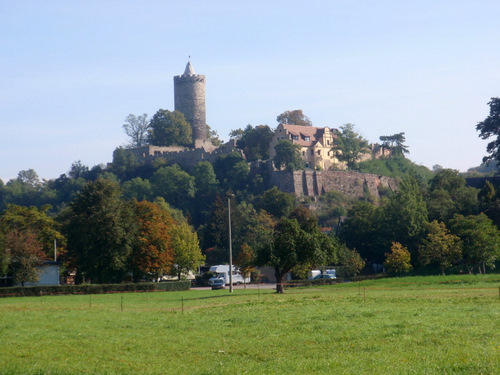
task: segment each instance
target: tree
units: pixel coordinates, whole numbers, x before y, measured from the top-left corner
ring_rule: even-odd
[[[41,208],[20,206],[16,205],[9,205],[0,217],[0,224],[3,232],[16,231],[20,233],[28,232],[36,238],[38,244],[40,244],[45,255],[48,257],[54,255],[54,240],[56,240],[60,251],[64,248],[66,242],[65,238],[60,232],[60,224],[55,221],[54,218],[48,215],[50,207],[46,205]]]
[[[358,202],[347,212],[347,218],[340,228],[340,237],[346,244],[349,248],[357,250],[363,258],[375,263],[382,263],[384,260],[384,251],[388,248],[384,245],[389,242],[385,238],[382,232],[382,209],[376,207],[372,204],[368,202]]]
[[[113,161],[110,170],[116,174],[123,181],[131,178],[137,176],[137,169],[141,164],[133,153],[121,147],[119,147],[114,150],[113,155]]]
[[[216,130],[212,130],[207,124],[206,128],[207,140],[213,145],[217,147],[219,147],[223,144],[222,140],[220,140],[219,136]]]
[[[234,223],[233,238],[234,249],[236,250],[236,257],[238,257],[237,251],[243,248],[244,243],[247,245],[254,251],[263,243],[269,242],[272,238],[274,228],[276,224],[276,219],[265,210],[261,210],[257,211],[252,205],[242,201],[236,208],[232,214],[232,223]]]
[[[459,237],[450,233],[448,229],[444,223],[435,220],[427,224],[428,235],[423,241],[419,251],[420,259],[421,264],[425,266],[431,263],[436,263],[440,266],[443,276],[446,269],[450,267],[461,259],[461,245]]]
[[[391,151],[391,157],[397,155],[401,155],[409,153],[408,146],[404,145],[405,139],[404,134],[406,133],[403,132],[388,136],[381,136],[379,138],[382,142],[382,147]]]
[[[70,205],[68,214],[66,218],[65,231],[68,241],[68,256],[74,266],[83,280],[100,283],[119,282],[123,280],[128,270],[128,262],[131,252],[135,229],[131,206],[125,203],[121,198],[121,191],[118,184],[109,180],[99,179],[85,185]]]
[[[282,218],[276,226],[272,240],[261,247],[257,253],[257,265],[268,265],[274,267],[276,280],[276,293],[283,293],[283,279],[285,275],[296,267],[306,264],[324,264],[328,262],[328,258],[336,256],[334,244],[328,241],[327,237],[319,231],[316,220],[312,219],[301,228],[296,219]]]
[[[494,269],[496,260],[500,259],[500,232],[491,220],[483,212],[478,215],[473,215],[465,216],[457,214],[450,222],[450,229],[452,233],[460,238],[462,242],[462,251],[465,263],[471,273],[474,267],[477,266],[480,273],[486,273],[486,266]]]
[[[298,109],[299,110],[288,110],[277,116],[277,120],[278,124],[288,124],[295,125],[312,126],[312,122],[311,121],[308,117],[304,115],[302,110]]]
[[[397,242],[393,242],[391,248],[391,252],[385,254],[386,258],[384,265],[389,273],[405,273],[409,272],[412,268],[411,261],[411,255],[407,248],[403,246]]]
[[[347,276],[354,276],[358,275],[365,266],[365,262],[357,251],[349,249],[345,247],[341,247],[340,256],[340,261],[343,267],[343,273]]]
[[[172,266],[170,271],[170,275],[174,275],[181,279],[182,274],[186,274],[193,270],[197,270],[199,266],[203,264],[205,260],[205,258],[201,252],[197,235],[187,223],[179,223],[171,228],[172,244],[174,251],[174,257]]]
[[[179,208],[184,208],[195,195],[195,182],[194,178],[184,171],[176,164],[176,165],[159,168],[154,174],[151,180],[152,184],[153,192],[156,196],[161,196],[169,203]]]
[[[15,230],[7,233],[5,246],[10,259],[10,268],[13,275],[15,283],[20,283],[23,287],[26,282],[36,283],[39,279],[39,271],[38,267],[45,258],[42,246],[38,240],[36,234],[29,230],[21,231]]]
[[[238,148],[242,149],[245,154],[247,161],[266,160],[269,158],[269,145],[273,137],[274,133],[268,125],[259,125],[255,127],[248,125],[239,137],[237,144]],[[233,135],[239,136],[238,132]]]
[[[151,199],[152,195],[152,188],[151,184],[149,180],[140,178],[139,176],[128,181],[124,182],[122,187],[123,191],[123,195],[125,199],[131,200],[132,199],[136,199],[140,201]]]
[[[341,131],[337,130],[336,132],[337,138],[335,142],[336,143],[332,150],[336,152],[336,157],[340,162],[344,162],[347,164],[347,168],[351,170],[355,169],[358,162],[362,154],[365,154],[369,152],[368,145],[368,141],[354,131],[354,125],[349,123],[348,123],[340,127]]]
[[[457,213],[468,215],[477,212],[478,206],[478,193],[477,188],[466,186],[466,181],[464,177],[460,175],[458,171],[450,169],[439,169],[430,181],[429,190],[427,196],[427,204],[430,220],[435,219],[446,223]]]
[[[32,169],[27,169],[29,170],[23,170],[18,173],[17,180],[19,182],[22,184],[35,188],[39,187],[41,184],[37,173]]]
[[[174,222],[171,216],[164,210],[156,204],[146,201],[139,202],[134,201],[134,218],[137,228],[132,247],[131,263],[135,281],[139,281],[143,277],[156,280],[167,274],[173,265],[174,257],[173,242],[171,232],[174,226]]]
[[[126,118],[123,127],[126,135],[130,138],[129,145],[131,147],[140,147],[146,145],[147,141],[148,133],[150,126],[149,122],[147,118],[149,116],[146,114],[136,116],[130,113]]]
[[[73,179],[84,178],[86,178],[87,173],[88,175],[89,169],[87,165],[82,164],[80,160],[78,160],[72,164],[69,173],[68,171],[68,176]]]
[[[218,194],[212,204],[212,208],[206,225],[205,225],[199,229],[202,247],[207,258],[208,264],[217,264],[228,263],[227,250],[229,241],[228,234],[228,208],[227,199],[223,199]]]
[[[295,198],[292,194],[286,193],[281,192],[276,186],[264,192],[256,201],[255,205],[257,209],[261,209],[266,211],[278,219],[283,217],[287,217],[290,213],[296,206]]]
[[[410,174],[403,179],[400,185],[398,191],[390,197],[387,203],[382,209],[382,215],[380,231],[384,239],[383,248],[387,249],[392,242],[398,242],[409,249],[413,257],[416,257],[418,245],[424,237],[426,232],[426,225],[428,221],[428,214],[421,187],[418,182],[417,176]]]
[[[183,113],[176,111],[171,112],[171,111],[160,109],[153,117],[150,122],[149,136],[148,140],[150,144],[161,146],[172,146],[176,145],[181,146],[191,146],[193,142],[192,137],[192,127],[186,120]]]
[[[280,169],[284,166],[288,171],[299,170],[304,169],[305,165],[300,153],[301,151],[301,146],[297,144],[292,143],[291,141],[282,139],[283,140],[279,140],[275,147],[276,154],[273,160],[277,168]]]
[[[246,280],[254,270],[255,262],[256,257],[254,252],[251,247],[247,243],[243,243],[236,259],[235,264],[239,269],[243,277],[244,281],[244,286],[246,290]]]
[[[489,155],[482,158],[483,163],[488,163],[493,160],[497,161],[497,164],[500,164],[500,97],[492,97],[488,104],[490,107],[490,112],[488,117],[484,120],[476,125],[476,130],[480,132],[479,136],[483,139],[488,139],[496,136],[497,138],[492,141],[488,143],[486,151]]]
[[[220,183],[220,191],[228,191],[230,190],[234,192],[243,191],[247,189],[250,176],[250,168],[247,162],[243,158],[241,154],[235,151],[229,154],[219,156],[214,163],[214,168],[217,178]]]

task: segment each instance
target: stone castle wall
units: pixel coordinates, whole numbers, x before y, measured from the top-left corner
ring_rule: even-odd
[[[213,146],[209,141],[205,142],[201,148],[187,148],[179,146],[171,146],[167,147],[163,146],[152,146],[150,145],[126,150],[132,153],[140,160],[144,160],[151,161],[157,158],[163,158],[170,164],[177,164],[184,169],[191,170],[199,161],[207,161],[214,163],[219,156],[229,154],[234,151],[241,153],[243,152],[236,148],[236,142],[233,140],[217,148]]]
[[[330,191],[338,191],[350,196],[364,197],[367,193],[377,198],[380,197],[379,188],[387,188],[394,191],[398,188],[396,181],[392,178],[384,176],[356,172],[340,171],[319,171],[305,170],[303,171],[275,171],[271,172],[271,184],[278,187],[281,191],[294,194],[298,196],[317,196],[322,195]]]

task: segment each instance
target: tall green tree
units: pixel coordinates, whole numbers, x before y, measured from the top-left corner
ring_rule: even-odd
[[[337,138],[335,141],[335,145],[332,149],[336,154],[336,158],[341,162],[345,162],[349,170],[353,170],[356,169],[357,164],[362,155],[370,152],[368,146],[368,141],[355,131],[353,124],[348,123],[340,127],[340,131],[336,131]]]
[[[385,249],[389,248],[392,242],[398,242],[409,249],[412,254],[414,261],[417,254],[418,245],[426,234],[426,227],[428,220],[428,211],[424,200],[422,188],[419,183],[416,175],[410,174],[404,178],[399,187],[398,191],[390,197],[387,203],[383,208],[381,232],[385,239],[384,245]]]
[[[457,215],[450,221],[450,228],[451,232],[460,238],[462,242],[462,249],[464,261],[470,272],[477,266],[478,272],[486,273],[486,267],[495,268],[495,263],[500,257],[500,231],[488,217],[483,212],[478,215],[471,215],[465,216],[461,215]]]
[[[277,168],[280,169],[283,167],[290,171],[304,169],[305,165],[300,153],[301,149],[300,145],[292,143],[291,141],[282,139],[283,140],[279,140],[275,147],[275,156],[273,160]]]
[[[384,255],[387,248],[386,246],[388,239],[385,238],[382,230],[383,226],[382,219],[382,209],[375,206],[371,203],[363,201],[355,203],[351,209],[347,212],[347,217],[340,227],[340,239],[345,242],[348,248],[353,249],[360,253],[361,257],[375,263],[382,263],[384,260]]]
[[[296,110],[288,110],[284,112],[277,116],[277,120],[278,124],[289,124],[293,125],[312,126],[311,120],[305,115],[301,109]]]
[[[121,147],[119,147],[114,150],[113,155],[113,161],[109,169],[111,171],[119,177],[122,181],[127,179],[133,178],[137,175],[137,171],[141,164],[135,155],[131,152]]]
[[[255,207],[261,210],[265,210],[276,218],[279,219],[283,217],[288,217],[291,211],[295,208],[296,204],[296,199],[292,194],[281,192],[276,186],[264,192],[261,196],[256,199],[255,203]]]
[[[195,179],[176,164],[175,165],[163,167],[157,170],[154,174],[151,180],[154,195],[162,197],[170,204],[180,208],[186,208],[195,194]]]
[[[382,142],[382,147],[391,151],[391,156],[402,155],[409,153],[408,147],[404,143],[406,140],[404,134],[406,133],[402,132],[393,135],[387,136],[381,136],[379,138]]]
[[[128,270],[128,261],[131,253],[134,236],[135,228],[131,206],[121,199],[121,191],[118,184],[109,180],[99,179],[87,184],[77,195],[75,200],[71,202],[69,211],[66,218],[65,231],[67,235],[69,258],[83,280],[98,283],[120,282],[124,279]]]
[[[234,192],[243,191],[247,189],[250,177],[250,168],[247,162],[242,157],[241,153],[233,152],[232,153],[219,156],[214,163],[214,170],[220,185],[220,191],[232,191]]]
[[[429,183],[429,188],[426,199],[430,220],[437,220],[447,222],[457,213],[467,215],[476,213],[478,209],[478,190],[473,187],[466,186],[466,181],[464,177],[460,175],[458,171],[450,169],[439,169]]]
[[[476,130],[480,132],[479,136],[483,139],[490,139],[492,136],[497,138],[489,142],[486,150],[489,155],[483,157],[483,163],[488,163],[491,161],[495,161],[500,165],[500,97],[492,97],[488,104],[490,107],[490,111],[486,119],[480,122],[476,126]]]
[[[333,243],[323,234],[319,231],[316,220],[311,219],[302,228],[296,219],[281,218],[276,226],[272,241],[262,245],[257,252],[257,265],[266,265],[274,267],[276,280],[276,293],[283,293],[283,280],[286,274],[291,271],[296,267],[303,265],[316,264],[325,264],[336,257],[336,249]]]
[[[268,125],[258,125],[254,127],[248,125],[241,134],[237,144],[240,149],[242,149],[245,154],[247,161],[266,160],[269,158],[269,145],[273,137],[274,133]]]
[[[171,111],[160,109],[155,114],[151,120],[150,125],[148,142],[153,145],[160,146],[172,146],[176,145],[181,146],[191,146],[193,142],[192,137],[192,127],[186,120],[183,113],[176,111],[171,112]]]
[[[150,182],[148,179],[144,179],[137,177],[130,180],[124,182],[122,186],[124,198],[129,200],[133,199],[137,199],[139,201],[148,200],[152,198],[152,187]]]

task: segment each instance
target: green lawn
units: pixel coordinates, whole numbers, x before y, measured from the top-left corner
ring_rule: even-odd
[[[301,289],[289,289],[281,296],[270,290],[235,290],[231,296],[228,290],[95,295],[0,298],[0,374],[325,374],[498,374],[500,367],[500,275],[462,276],[397,278]]]

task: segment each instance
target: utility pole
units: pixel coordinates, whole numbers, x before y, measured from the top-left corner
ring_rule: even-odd
[[[229,273],[230,289],[230,293],[234,292],[233,291],[233,278],[232,257],[232,246],[231,225],[231,206],[230,201],[232,196],[234,196],[235,195],[232,194],[228,195],[228,219],[229,225],[228,223],[229,239]]]

